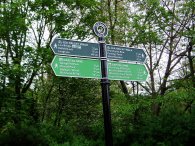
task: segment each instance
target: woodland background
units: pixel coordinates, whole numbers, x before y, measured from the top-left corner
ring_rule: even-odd
[[[195,145],[195,106],[194,102],[195,96],[195,67],[194,58],[195,30],[195,0],[82,0],[1,0],[0,3],[0,146],[18,145],[33,146],[37,145],[66,146],[99,146],[104,145],[104,134],[101,95],[100,81],[93,79],[84,79],[55,77],[50,65],[54,55],[49,45],[54,37],[58,37],[77,40],[94,42],[98,40],[92,31],[93,24],[99,20],[107,24],[109,32],[105,43],[115,44],[125,46],[143,48],[148,55],[146,65],[149,72],[149,76],[146,82],[135,82],[111,81],[110,91],[111,99],[111,107],[114,145],[131,145],[135,146],[144,145],[149,146],[153,145],[166,146],[170,146]]]

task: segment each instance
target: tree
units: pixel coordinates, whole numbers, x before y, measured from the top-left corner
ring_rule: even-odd
[[[57,1],[51,0],[47,1],[43,0],[20,0],[14,1],[10,0],[8,1],[1,1],[0,4],[1,17],[0,24],[1,31],[0,34],[1,50],[0,54],[1,56],[0,71],[1,77],[0,82],[2,86],[0,89],[3,96],[8,95],[5,93],[9,93],[8,96],[13,98],[15,102],[15,121],[17,124],[20,120],[20,114],[23,107],[24,106],[23,101],[25,101],[28,93],[28,91],[34,90],[35,84],[34,82],[37,78],[44,81],[45,76],[50,77],[53,75],[50,67],[50,63],[53,57],[52,52],[49,45],[54,36],[59,35],[69,38],[77,36],[78,38],[83,39],[87,34],[91,33],[87,31],[91,27],[92,21],[91,22],[92,15],[96,10],[93,4],[97,3],[94,1],[90,1],[93,3],[89,3],[89,1],[85,0],[81,2],[75,1]],[[3,103],[10,102],[5,98],[3,98],[0,105],[3,106]],[[78,9],[82,13],[78,15]],[[32,101],[34,100],[31,96]]]

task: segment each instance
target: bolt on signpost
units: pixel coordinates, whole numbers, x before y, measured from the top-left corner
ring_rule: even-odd
[[[101,22],[96,22],[93,27],[94,32],[98,37],[98,39],[100,47],[100,51],[101,67],[102,78],[101,80],[102,98],[103,109],[104,121],[105,136],[105,140],[106,146],[111,146],[113,145],[112,130],[111,119],[110,104],[109,87],[110,84],[108,78],[107,58],[107,52],[105,46],[105,42],[104,38],[107,34],[108,32],[107,28],[105,24]]]

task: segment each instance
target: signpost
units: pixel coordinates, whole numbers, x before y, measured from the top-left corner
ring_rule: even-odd
[[[141,63],[145,62],[146,58],[146,53],[142,50],[144,49],[139,49],[126,47],[114,45],[106,45],[107,53],[107,58],[113,60],[124,60],[134,62],[141,62]]]
[[[56,54],[68,56],[72,56],[85,57],[95,58],[99,57],[99,45],[97,43],[93,43],[78,41],[63,39],[59,38],[55,38],[50,45],[55,55]]]
[[[148,71],[143,63],[146,61],[146,53],[142,49],[132,48],[114,45],[106,45],[105,42],[104,37],[108,34],[108,30],[105,24],[101,22],[96,22],[93,27],[94,32],[98,37],[99,44],[97,43],[93,43],[71,40],[63,39],[59,38],[55,38],[50,45],[53,51],[56,55],[52,61],[51,66],[56,76],[69,77],[88,78],[92,78],[101,79],[102,99],[104,120],[105,138],[105,142],[106,146],[113,146],[112,129],[111,119],[110,104],[110,100],[109,89],[110,83],[108,79],[113,80],[138,81],[145,81],[148,75]],[[142,63],[137,65],[137,62]]]
[[[101,79],[100,66],[100,62],[99,60],[91,59],[72,58],[71,57],[59,56],[56,55],[53,60],[51,64],[51,66],[56,76],[71,77],[89,78],[94,78]]]
[[[107,35],[107,28],[105,24],[101,22],[96,22],[93,27],[94,32],[98,37],[98,39],[100,47],[100,51],[101,67],[101,73],[102,77],[101,81],[102,97],[103,112],[104,120],[104,124],[105,138],[105,142],[106,146],[111,146],[113,145],[112,128],[111,119],[110,102],[110,97],[109,93],[110,83],[108,79],[108,74],[107,58],[107,52],[106,50],[104,37]]]

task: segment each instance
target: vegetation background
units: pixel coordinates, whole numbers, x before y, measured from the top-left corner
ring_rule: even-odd
[[[144,48],[148,56],[146,66],[149,72],[149,76],[146,82],[137,82],[111,81],[110,91],[111,99],[111,107],[114,145],[151,146],[155,145],[164,146],[172,146],[195,145],[195,107],[194,103],[195,95],[195,67],[193,51],[195,40],[195,4],[194,0],[94,0],[1,0],[0,3],[0,146],[11,146],[15,145],[26,146],[33,146],[37,145],[46,146],[99,146],[104,145],[104,134],[102,110],[100,80],[88,79],[66,78],[56,77],[51,69],[50,64],[54,56],[49,45],[54,37],[58,36],[63,38],[81,40],[94,42],[96,38],[92,31],[92,27],[95,22],[100,21],[104,22],[108,26],[109,32],[105,42],[112,44],[116,44],[126,46]],[[145,94],[140,95],[141,92]]]

